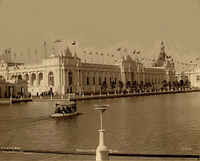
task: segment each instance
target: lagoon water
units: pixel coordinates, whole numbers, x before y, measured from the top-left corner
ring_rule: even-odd
[[[136,153],[147,154],[199,154],[200,150],[200,93],[191,93],[153,96],[147,96],[96,100],[78,101],[78,110],[83,113],[83,114],[73,118],[56,120],[49,117],[50,114],[55,110],[51,102],[37,102],[8,105],[0,105],[0,147],[19,147],[23,149],[34,150],[76,151],[86,151],[95,150],[98,143],[98,134],[97,130],[99,127],[99,114],[94,109],[94,104],[109,104],[110,108],[104,113],[104,127],[106,131],[105,141],[108,148],[116,152]]]

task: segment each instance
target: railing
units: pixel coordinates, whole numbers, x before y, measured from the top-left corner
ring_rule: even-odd
[[[92,155],[92,156],[96,155],[95,149],[87,150],[81,149],[83,150],[71,151],[58,151],[44,150],[22,149],[18,147],[0,147],[0,151],[3,152],[15,152],[32,153],[50,154],[57,154],[74,155]],[[109,150],[109,156],[122,157],[133,157],[150,158],[170,158],[195,159],[200,159],[200,154],[153,154],[135,153],[126,153],[114,152],[111,150]]]

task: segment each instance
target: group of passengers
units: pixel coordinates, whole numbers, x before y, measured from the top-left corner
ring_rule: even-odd
[[[66,114],[76,112],[76,104],[72,104],[71,106],[60,106],[58,105],[57,109],[56,107],[55,113],[59,113]]]

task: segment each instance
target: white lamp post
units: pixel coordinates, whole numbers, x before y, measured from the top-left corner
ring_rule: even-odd
[[[104,134],[105,130],[103,128],[103,113],[106,112],[104,111],[108,109],[106,108],[110,106],[108,105],[95,105],[95,110],[99,111],[100,113],[100,130],[98,130],[99,132],[99,144],[96,150],[96,161],[108,161],[109,159],[109,151],[107,147],[105,146],[104,141]]]
[[[51,91],[51,100],[53,100],[53,96]]]

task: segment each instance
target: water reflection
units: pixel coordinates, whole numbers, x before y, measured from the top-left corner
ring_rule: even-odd
[[[141,97],[119,98],[112,99],[84,101],[78,102],[78,110],[84,114],[68,119],[53,119],[48,116],[55,111],[52,102],[30,103],[1,106],[0,111],[0,138],[1,136],[0,145],[3,146],[16,146],[25,149],[68,151],[79,149],[95,149],[98,144],[99,115],[94,109],[94,104],[109,104],[110,108],[104,113],[104,127],[106,130],[106,145],[111,149],[115,151],[137,153],[184,154],[198,153],[200,149],[199,147],[200,127],[200,109],[198,106],[200,102],[199,98],[200,93],[190,93],[186,94]]]

